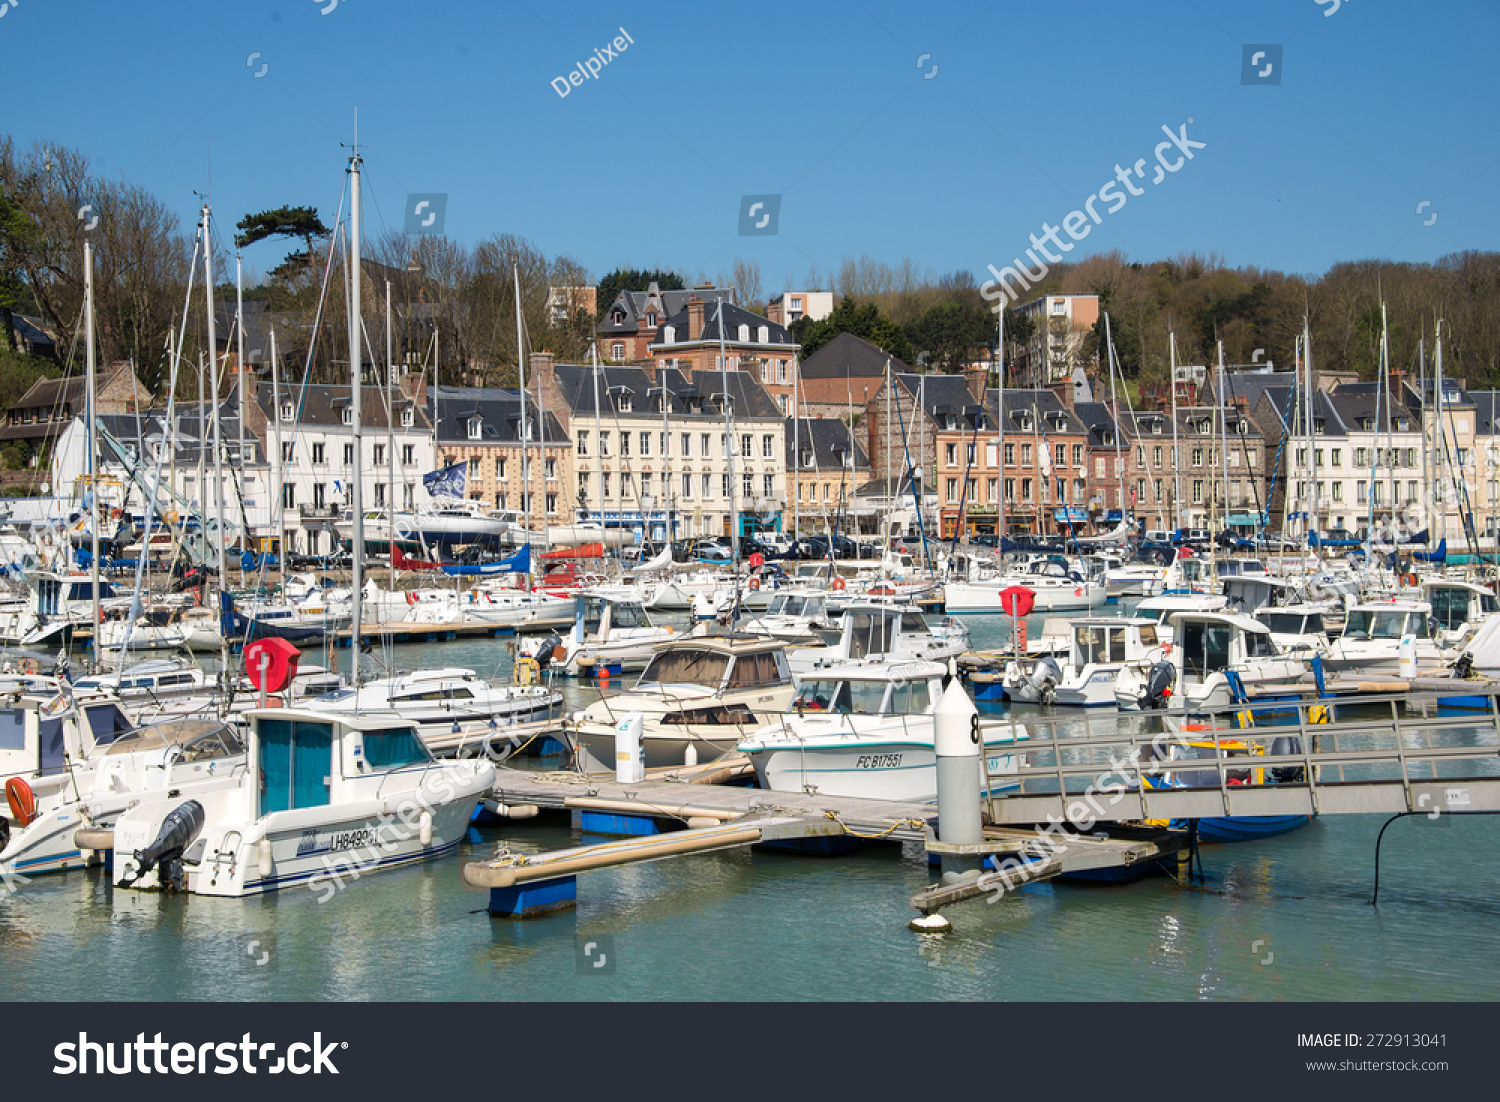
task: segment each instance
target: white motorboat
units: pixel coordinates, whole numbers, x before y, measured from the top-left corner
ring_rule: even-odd
[[[164,609],[150,612],[133,620],[128,618],[106,619],[97,626],[96,638],[99,651],[118,651],[123,648],[130,651],[177,650],[186,648],[188,631],[177,620],[176,611]]]
[[[468,591],[460,603],[464,620],[534,630],[543,628],[564,627],[573,621],[575,600],[507,586],[493,586],[481,581]]]
[[[1445,577],[1432,577],[1422,580],[1422,596],[1431,607],[1433,619],[1437,622],[1437,641],[1442,647],[1462,649],[1477,632],[1485,620],[1500,612],[1500,603],[1492,589],[1465,580]]]
[[[62,707],[64,714],[42,715],[42,725],[63,731],[64,744],[87,755],[77,763],[29,784],[36,807],[25,822],[0,819],[0,868],[26,875],[62,871],[96,862],[95,843],[104,842],[122,813],[144,801],[159,799],[170,792],[174,798],[195,799],[214,791],[239,786],[246,771],[245,749],[238,735],[221,719],[183,719],[132,730],[122,722],[113,703]],[[39,703],[38,711],[45,713],[48,703]]]
[[[924,803],[937,800],[934,709],[943,691],[944,665],[928,661],[893,662],[866,660],[831,665],[802,680],[791,711],[740,741],[738,749],[749,756],[761,786],[776,791]],[[997,792],[1017,786],[1022,743],[1028,736],[1024,726],[1008,722],[980,723],[989,791]]]
[[[1328,606],[1323,604],[1292,604],[1279,607],[1261,609],[1254,614],[1254,618],[1267,626],[1278,649],[1289,656],[1306,658],[1326,654],[1330,643],[1325,617],[1329,612]]]
[[[411,672],[369,680],[356,687],[343,687],[300,705],[310,711],[342,716],[369,713],[393,713],[414,724],[425,739],[441,736],[446,744],[453,737],[484,739],[495,733],[501,725],[547,718],[562,701],[561,692],[544,686],[496,684],[484,680],[472,669],[446,668]]]
[[[818,668],[869,657],[888,658],[893,661],[916,660],[939,661],[962,654],[970,649],[969,633],[961,621],[945,616],[932,625],[917,608],[852,602],[845,607],[840,623],[837,641],[827,645],[795,647],[788,651],[789,664],[794,674],[805,676]]]
[[[226,699],[218,679],[191,662],[178,658],[154,658],[126,668],[123,672],[90,675],[75,682],[76,690],[102,693],[115,699],[134,723],[145,724],[192,716],[209,719],[224,713],[244,712],[258,703],[259,695],[246,677],[231,678],[232,694]],[[295,677],[282,695],[290,703],[323,696],[344,686],[343,676],[320,665],[299,663]]]
[[[1008,697],[1019,702],[1085,706],[1115,705],[1115,683],[1121,669],[1128,663],[1152,664],[1166,654],[1159,642],[1155,620],[1111,617],[1086,617],[1072,621],[1069,653],[1063,664],[1050,657],[1014,660],[1006,666],[1004,684]]]
[[[740,624],[739,630],[774,637],[788,643],[809,644],[826,643],[837,639],[838,625],[831,615],[827,597],[822,592],[783,591],[773,594],[763,614]]]
[[[634,686],[624,693],[608,696],[569,718],[565,727],[580,752],[581,764],[590,770],[613,769],[616,725],[623,717],[636,713],[643,717],[643,745],[646,767],[706,763],[731,752],[741,737],[788,709],[795,691],[782,642],[760,635],[693,634],[661,644]]]
[[[1173,628],[1171,617],[1178,612],[1205,612],[1226,610],[1227,600],[1223,595],[1202,593],[1173,593],[1160,595],[1143,600],[1133,609],[1133,617],[1140,619],[1149,619],[1156,622],[1158,641],[1165,644],[1173,642]]]
[[[472,810],[495,783],[494,765],[479,757],[450,762],[434,760],[411,722],[390,712],[340,716],[302,708],[255,709],[248,713],[247,766],[235,785],[187,798],[174,790],[156,793],[120,815],[113,832],[115,886],[140,890],[178,890],[200,895],[247,896],[303,884],[329,897],[359,874],[441,856],[454,850],[463,839]]]
[[[1441,646],[1433,637],[1435,622],[1432,617],[1432,606],[1424,601],[1391,598],[1354,604],[1348,610],[1343,632],[1330,646],[1323,660],[1324,669],[1334,672],[1354,671],[1395,675],[1400,671],[1403,642],[1415,658],[1419,669],[1430,671],[1445,667],[1458,657],[1458,650]]]
[[[1001,574],[985,581],[950,581],[944,584],[945,610],[951,614],[999,613],[1004,611],[1000,602],[1000,593],[1013,586],[1022,586],[1034,593],[1033,611],[1038,612],[1088,611],[1105,603],[1108,591],[1104,582],[1089,580],[1054,556],[1030,562],[1023,572]]]
[[[672,626],[653,627],[645,610],[638,602],[611,599],[586,591],[574,597],[574,622],[566,638],[554,634],[540,639],[533,637],[518,645],[518,655],[536,658],[542,670],[553,669],[567,676],[611,676],[643,670],[653,655],[656,645],[675,635]]]
[[[1309,666],[1304,660],[1280,654],[1265,623],[1233,613],[1203,612],[1175,612],[1169,617],[1174,639],[1165,657],[1124,664],[1115,682],[1115,700],[1122,709],[1201,709],[1226,707],[1235,702],[1240,693],[1265,695],[1277,688],[1290,688],[1305,678]]]
[[[434,547],[446,547],[486,542],[498,544],[515,528],[514,523],[503,516],[491,516],[479,501],[445,500],[440,504],[415,512],[398,512],[387,522],[382,511],[373,522],[368,511],[364,519],[366,544],[388,547],[391,541]],[[353,511],[347,510],[335,527],[342,541],[349,542],[353,539]]]

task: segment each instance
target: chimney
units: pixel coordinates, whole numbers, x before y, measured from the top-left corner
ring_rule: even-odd
[[[566,431],[570,424],[569,409],[558,388],[555,375],[555,355],[549,351],[538,351],[531,354],[529,364],[530,368],[529,381],[534,380],[542,395],[542,408],[555,415]]]
[[[688,341],[696,341],[700,339],[704,328],[704,312],[705,304],[695,296],[689,299],[687,306],[688,316]]]
[[[975,401],[982,404],[984,397],[989,371],[988,365],[984,364],[966,366],[963,371],[967,388]]]

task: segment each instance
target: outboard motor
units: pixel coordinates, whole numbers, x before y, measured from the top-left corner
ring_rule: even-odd
[[[1305,766],[1283,766],[1272,767],[1268,771],[1271,783],[1301,783],[1305,778]],[[1299,738],[1288,736],[1273,738],[1270,747],[1270,755],[1275,756],[1284,756],[1302,753],[1302,745]]]
[[[154,842],[145,849],[134,851],[135,870],[128,880],[122,878],[121,885],[130,886],[153,869],[159,867],[158,878],[164,890],[181,890],[185,888],[181,859],[184,852],[198,836],[205,823],[205,810],[197,800],[190,800],[173,809],[164,819],[159,833]]]
[[[1139,699],[1139,707],[1143,710],[1151,710],[1163,708],[1171,694],[1171,688],[1175,680],[1175,670],[1172,662],[1161,660],[1152,665],[1148,673],[1145,687]]]
[[[562,638],[555,632],[545,638],[533,653],[534,658],[538,665],[538,671],[545,671],[553,660],[556,650],[562,646]]]
[[[1062,679],[1062,671],[1053,658],[1048,656],[1040,659],[1033,664],[1027,679],[1036,691],[1039,703],[1050,704],[1055,700],[1056,688]]]

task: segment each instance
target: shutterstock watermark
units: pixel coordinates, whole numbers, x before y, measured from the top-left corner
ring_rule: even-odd
[[[1060,262],[1103,221],[1105,215],[1115,214],[1126,206],[1130,197],[1144,195],[1147,189],[1136,186],[1135,180],[1146,181],[1148,160],[1140,157],[1129,169],[1116,162],[1114,177],[1089,196],[1080,209],[1069,212],[1057,227],[1043,221],[1041,234],[1032,233],[1025,255],[1036,268],[1035,273],[1018,256],[1011,264],[999,269],[992,264],[986,265],[994,278],[981,285],[981,297],[995,304],[990,308],[997,315],[1024,292],[1045,279],[1052,265]],[[1151,185],[1155,186],[1183,168],[1207,144],[1188,137],[1187,126],[1195,121],[1191,117],[1175,131],[1165,124],[1160,128],[1168,137],[1156,145]],[[1049,242],[1061,252],[1055,254],[1047,248]],[[1064,231],[1071,240],[1065,241],[1058,234]],[[1106,205],[1102,214],[1097,206],[1101,201]]]
[[[599,75],[603,68],[635,43],[623,27],[619,28],[619,35],[599,49],[595,49],[593,54],[568,74],[553,79],[549,82],[560,98],[566,98],[575,87],[580,87],[586,79],[599,79]]]

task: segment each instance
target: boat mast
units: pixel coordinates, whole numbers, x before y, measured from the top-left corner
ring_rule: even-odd
[[[1004,331],[1003,327],[1004,311],[1002,307],[998,316],[997,327],[997,422],[996,426],[997,448],[997,465],[999,469],[996,545],[997,558],[1002,567],[1004,562],[1004,541],[1006,537],[1005,510],[1006,499],[1004,449],[1004,383],[1005,377],[1004,354]]]
[[[85,295],[86,395],[86,425],[87,471],[90,503],[92,616],[93,661],[102,669],[99,553],[100,549],[99,530],[100,520],[96,458],[97,441],[96,392],[96,352],[94,318],[94,267],[91,243],[86,239],[84,243]],[[146,538],[149,549],[149,531]]]
[[[529,440],[526,406],[525,348],[518,265],[513,259],[513,285],[517,332],[517,355],[520,407],[521,465],[523,528],[530,532],[533,497],[529,476]]]
[[[275,328],[270,330],[270,352],[272,387],[272,416],[270,420],[272,440],[272,465],[271,503],[276,519],[279,582],[284,586],[286,557],[284,501],[281,428],[280,424],[281,412],[279,382],[279,367]]]
[[[591,339],[590,343],[594,404],[594,436],[596,455],[599,464],[601,525],[602,526],[602,511],[607,503],[605,482],[607,475],[604,469],[601,430],[601,407],[599,369],[596,340]]]
[[[1181,509],[1181,477],[1178,433],[1177,384],[1177,368],[1175,354],[1175,331],[1169,331],[1169,348],[1170,382],[1172,409],[1172,454],[1174,499],[1173,504],[1174,536],[1182,530]]]
[[[212,406],[216,520],[215,539],[219,594],[217,603],[221,622],[220,672],[221,688],[228,689],[229,650],[228,637],[222,629],[224,597],[227,584],[227,571],[224,538],[222,443],[218,386],[218,366],[216,336],[216,323],[213,300],[213,269],[210,207],[206,203],[202,209],[204,244],[205,284],[209,365],[209,384],[215,392]],[[200,529],[206,537],[208,527],[200,506]],[[200,410],[203,402],[202,390],[200,386]],[[200,420],[200,432],[205,427]]]
[[[241,253],[236,249],[236,328],[237,344],[236,389],[237,442],[236,461],[241,475],[240,482],[243,489],[245,483],[244,449],[245,390],[245,339],[243,301],[243,275]],[[242,512],[242,520],[246,521],[247,530],[244,534],[244,542],[249,542],[248,519]]]
[[[385,516],[387,533],[392,541],[395,537],[394,453],[395,449],[394,424],[394,407],[397,391],[393,351],[393,315],[391,295],[391,283],[388,278],[385,282],[385,338],[387,362],[386,393],[386,407],[388,427],[387,450],[387,487]],[[394,555],[389,555],[389,586],[393,592],[396,586],[396,574]],[[355,600],[363,600],[362,595],[354,594]]]
[[[1218,357],[1219,387],[1220,437],[1221,459],[1224,478],[1224,514],[1226,531],[1233,526],[1228,522],[1231,515],[1228,433],[1227,429],[1228,405],[1227,371],[1224,359],[1223,343],[1220,339],[1217,343]]]
[[[661,449],[663,466],[663,489],[662,498],[664,505],[663,545],[670,545],[674,537],[672,498],[673,489],[670,456],[672,443],[670,424],[670,393],[666,384],[666,373],[668,369],[664,363],[659,369],[658,380],[663,422],[663,440]]]
[[[361,302],[362,282],[361,259],[361,173],[362,159],[356,148],[349,160],[351,197],[350,264],[351,277],[350,320],[351,400],[351,433],[353,445],[353,463],[351,497],[352,510],[351,587],[351,682],[357,686],[360,680],[360,650],[362,621],[364,534],[362,482],[362,319]]]
[[[726,453],[729,482],[729,507],[730,513],[732,566],[736,578],[734,618],[738,618],[739,592],[738,576],[740,555],[739,534],[740,523],[736,494],[736,473],[734,461],[738,448],[733,419],[733,400],[730,394],[722,294],[717,297],[721,381],[724,393],[723,397],[726,432]]]
[[[1115,382],[1115,366],[1109,315],[1107,310],[1104,315],[1107,366],[1109,373],[1111,404],[1113,413],[1117,484],[1117,499],[1121,516],[1121,524],[1125,523],[1126,512],[1124,507],[1125,483],[1121,452],[1122,423],[1119,414],[1119,408]]]

